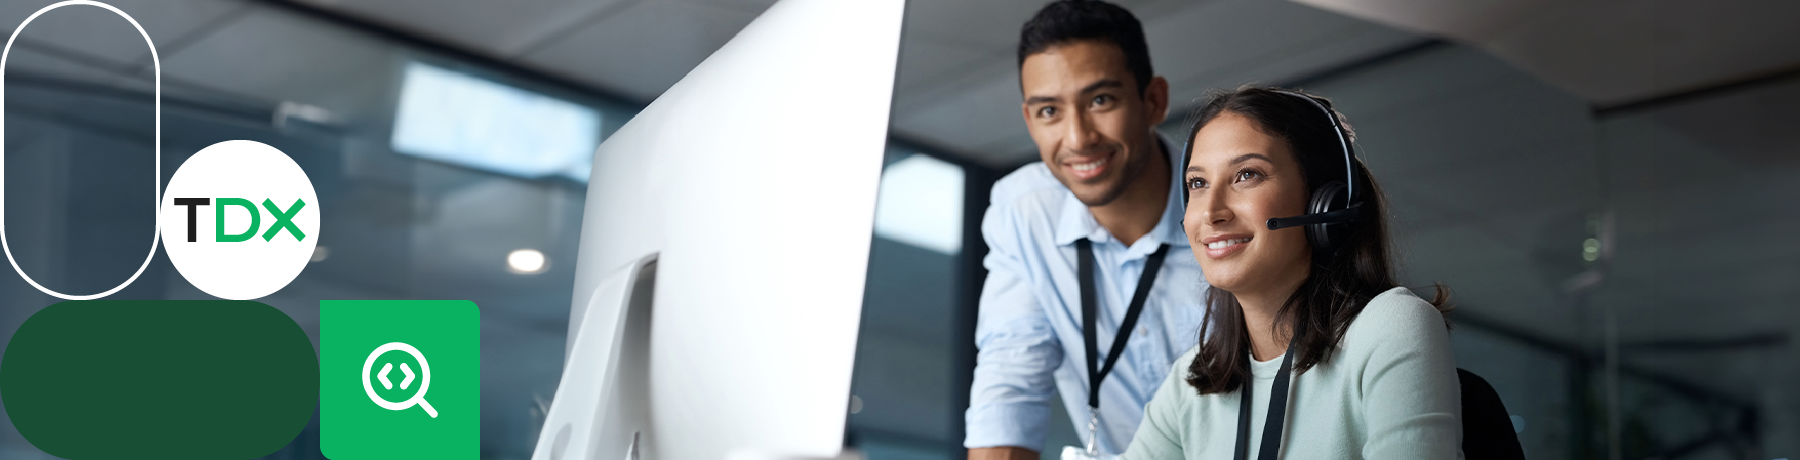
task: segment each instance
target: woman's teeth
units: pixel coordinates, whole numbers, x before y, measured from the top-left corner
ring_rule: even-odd
[[[1207,244],[1207,248],[1212,249],[1220,249],[1248,242],[1252,238],[1241,238],[1239,239],[1235,239],[1219,241]]]
[[[1105,158],[1088,163],[1079,163],[1072,166],[1074,170],[1083,172],[1090,171],[1105,164],[1107,160]]]

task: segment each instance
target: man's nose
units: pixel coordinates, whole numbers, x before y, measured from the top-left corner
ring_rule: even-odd
[[[1085,152],[1096,142],[1099,136],[1095,133],[1092,121],[1085,112],[1077,112],[1067,125],[1068,126],[1064,141],[1066,148],[1078,152]]]

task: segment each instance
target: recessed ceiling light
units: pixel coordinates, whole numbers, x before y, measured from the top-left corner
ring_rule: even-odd
[[[518,249],[509,253],[506,259],[508,271],[517,274],[536,274],[541,273],[547,269],[548,265],[547,257],[540,251],[533,249]]]

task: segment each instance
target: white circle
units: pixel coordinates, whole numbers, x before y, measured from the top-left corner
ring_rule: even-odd
[[[508,254],[507,258],[507,262],[509,270],[515,273],[524,274],[533,274],[541,272],[545,269],[547,258],[542,252],[534,249],[517,249]]]
[[[190,283],[208,294],[225,299],[244,300],[260,298],[276,292],[291,282],[309,264],[319,237],[320,207],[314,190],[304,171],[289,157],[274,147],[253,141],[237,140],[217,143],[199,151],[183,163],[170,180],[162,198],[159,222],[163,243],[172,264]],[[204,205],[176,205],[177,199],[204,199]],[[221,211],[224,217],[224,229],[216,225]],[[292,214],[286,220],[280,214]]]
[[[372,401],[382,408],[395,411],[403,410],[418,405],[422,405],[430,416],[435,418],[437,413],[424,398],[431,381],[431,373],[429,365],[424,356],[414,347],[408,344],[400,342],[391,342],[378,347],[368,356],[362,369],[361,378],[366,393]],[[373,389],[370,373],[373,364],[382,353],[396,350],[408,353],[420,364],[421,384],[417,392],[407,400],[399,403],[390,402],[380,397]]]

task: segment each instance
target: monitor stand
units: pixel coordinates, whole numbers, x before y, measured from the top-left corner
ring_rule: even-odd
[[[642,458],[656,458],[650,428],[649,348],[656,275],[657,257],[653,254],[618,270],[604,278],[592,294],[584,311],[566,361],[565,369],[544,424],[533,460],[638,460]]]

